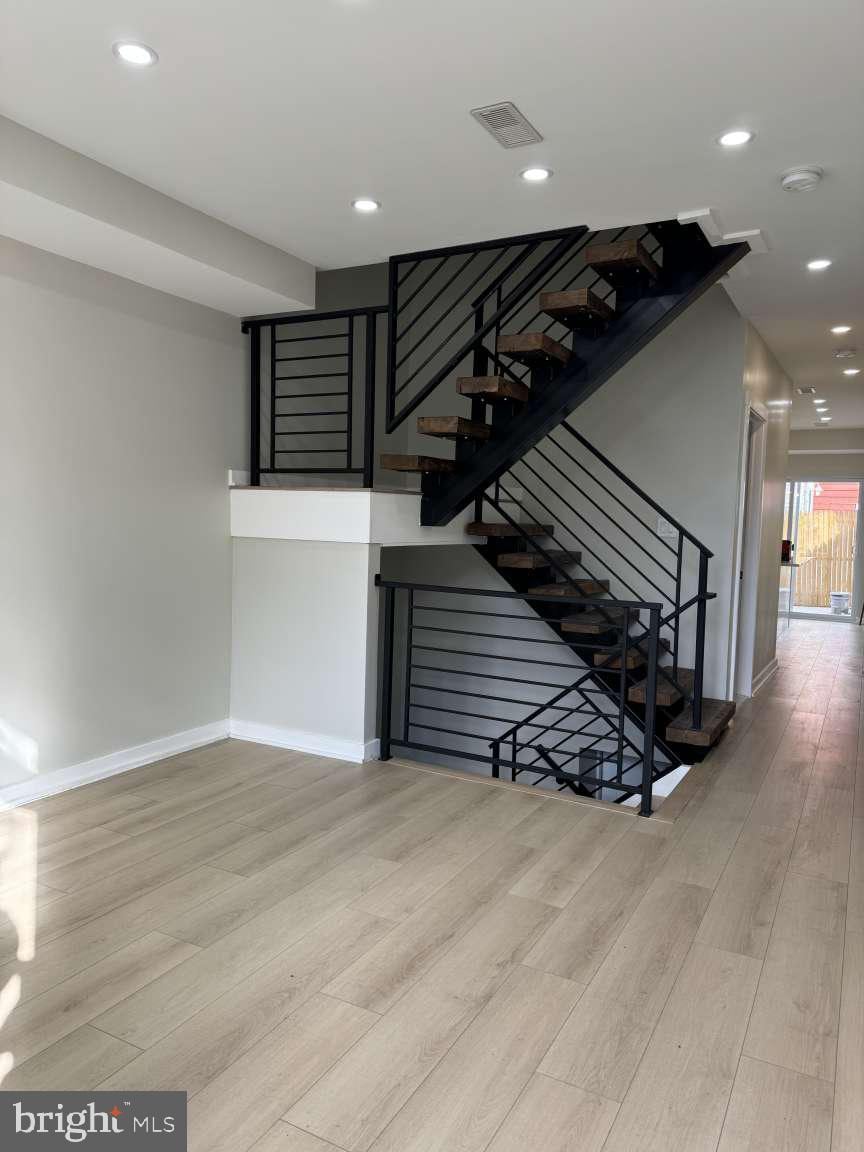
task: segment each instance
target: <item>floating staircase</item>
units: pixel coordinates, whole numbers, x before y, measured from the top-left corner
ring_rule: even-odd
[[[486,543],[478,549],[518,591],[547,596],[576,595],[594,600],[597,608],[585,607],[577,613],[558,616],[545,605],[541,614],[547,623],[585,662],[593,667],[613,691],[619,687],[622,669],[621,648],[624,612],[612,607],[603,609],[603,603],[609,592],[609,581],[561,576],[552,582],[535,583],[539,571],[551,572],[548,558],[564,556],[569,564],[579,566],[581,554],[548,550],[546,544],[553,536],[554,526],[533,523],[505,524],[476,522],[468,525],[468,534],[486,536]],[[735,714],[735,702],[703,698],[701,725],[694,727],[691,702],[694,680],[693,669],[679,667],[673,672],[669,662],[671,642],[661,636],[659,643],[661,661],[657,668],[655,726],[672,766],[701,759],[723,734]],[[627,683],[626,700],[636,718],[643,716],[646,699],[645,667],[648,654],[636,635],[623,660]],[[631,638],[638,632],[637,622],[632,616],[628,622]],[[542,540],[545,555],[532,549],[535,540]],[[522,542],[514,551],[514,535]],[[507,541],[505,551],[499,541]]]
[[[630,235],[582,245],[574,279],[588,283],[538,284],[532,307],[513,313],[519,325],[509,331],[499,306],[496,323],[473,345],[475,376],[455,376],[455,392],[471,401],[471,416],[418,417],[418,433],[456,442],[454,457],[389,454],[381,458],[382,467],[422,474],[423,523],[441,524],[473,499],[479,515],[466,531],[487,541],[480,550],[516,590],[544,596],[579,596],[596,600],[599,607],[556,618],[554,611],[543,611],[549,625],[579,653],[602,681],[625,694],[626,705],[635,721],[644,720],[646,652],[637,635],[624,657],[595,650],[620,647],[622,613],[601,608],[611,589],[603,571],[583,572],[581,551],[551,548],[555,526],[526,519],[480,518],[485,492],[560,424],[563,419],[720,276],[742,253],[740,246],[712,250],[700,232],[669,222]],[[734,703],[693,698],[700,689],[691,670],[669,661],[669,641],[662,643],[656,685],[656,732],[669,761],[698,759],[719,739],[734,714]],[[483,331],[483,312],[475,316],[475,329]]]
[[[524,769],[516,754],[530,754],[532,768],[583,794],[642,794],[642,812],[650,812],[651,780],[699,757],[719,739],[734,713],[734,703],[704,697],[703,678],[710,551],[586,440],[569,420],[589,397],[655,338],[746,253],[746,245],[711,246],[697,227],[662,221],[593,233],[581,227],[391,257],[387,305],[322,313],[254,318],[243,323],[251,338],[251,484],[258,485],[263,474],[361,474],[364,487],[373,486],[379,344],[386,342],[385,432],[390,437],[412,416],[431,450],[389,451],[379,457],[382,470],[420,475],[422,525],[439,527],[473,505],[468,536],[514,591],[496,593],[535,613],[545,624],[567,660],[554,667],[579,669],[576,681],[518,716],[508,729],[513,777]],[[411,666],[415,586],[387,587],[391,651],[381,675],[388,719],[381,746],[390,748],[388,701],[394,691],[402,692],[402,748],[450,752],[442,741],[478,707],[465,687],[469,707],[423,705],[424,721],[412,720],[411,675],[394,687],[393,596],[408,596],[408,670]],[[581,725],[587,716],[608,726],[601,747]],[[499,773],[503,735],[480,757]],[[533,691],[559,688],[536,674],[524,681]],[[439,733],[438,745],[412,736],[412,728]],[[667,522],[673,544],[654,531],[658,515]],[[563,721],[544,726],[541,714],[551,708]],[[474,610],[453,607],[456,623]],[[427,717],[436,710],[443,718],[436,728]],[[513,676],[496,677],[515,692]],[[438,631],[452,637],[463,633],[448,626]],[[553,739],[564,732],[578,747]],[[504,721],[486,710],[485,722]],[[478,654],[466,648],[459,660]],[[417,651],[438,650],[426,642]]]

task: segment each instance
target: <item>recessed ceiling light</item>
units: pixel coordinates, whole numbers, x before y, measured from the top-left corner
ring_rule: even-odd
[[[745,129],[734,129],[724,133],[718,138],[718,142],[721,146],[729,148],[739,147],[748,143],[753,139],[753,133]]]
[[[767,401],[767,406],[770,407],[781,408],[790,407],[792,404],[792,400],[788,399],[781,399],[777,400],[771,400]]]
[[[851,331],[851,325],[837,325],[830,329],[831,333],[837,335],[842,335],[846,334]]]
[[[808,270],[813,271],[821,271],[826,269],[831,266],[832,260],[821,258],[812,260],[807,263]]]
[[[817,413],[822,414],[828,411],[828,410],[826,406],[818,406],[815,410]]]
[[[813,401],[814,405],[818,405],[825,404],[827,400],[820,398],[815,398],[814,396]]]
[[[848,347],[844,348],[836,348],[833,353],[834,358],[842,360],[854,358],[857,354],[857,349],[853,347]]]
[[[819,416],[819,423],[826,423],[831,421],[833,417],[827,416]]]
[[[520,172],[521,177],[525,182],[536,183],[543,182],[549,179],[552,175],[552,171],[545,167],[538,166],[526,168]]]
[[[114,54],[125,63],[137,67],[145,67],[154,65],[158,60],[158,55],[155,50],[141,43],[124,41],[115,43],[113,47]]]
[[[367,214],[377,212],[381,207],[381,203],[371,198],[363,197],[352,200],[352,206],[355,211]]]
[[[860,373],[860,368],[847,368],[843,370],[843,374],[847,376],[854,376]]]

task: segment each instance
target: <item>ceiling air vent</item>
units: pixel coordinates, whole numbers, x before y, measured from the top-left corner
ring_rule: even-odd
[[[813,387],[796,387],[796,393],[802,396],[809,395],[815,395],[817,390]]]
[[[497,141],[503,148],[515,148],[542,141],[542,136],[512,102],[505,102],[471,110],[471,114]]]

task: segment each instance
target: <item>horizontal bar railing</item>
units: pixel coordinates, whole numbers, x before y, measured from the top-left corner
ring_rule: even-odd
[[[382,595],[383,638],[380,727],[381,757],[387,759],[396,751],[484,764],[495,777],[504,765],[515,778],[603,799],[623,801],[640,795],[642,813],[650,814],[653,781],[672,766],[658,756],[651,728],[634,725],[622,698],[585,663],[585,645],[551,635],[548,625],[562,610],[577,611],[592,605],[590,598],[430,584],[377,578]],[[608,603],[626,616],[646,616],[649,636],[658,637],[660,603],[620,599]],[[598,643],[589,650],[615,655],[608,644]],[[615,650],[622,659],[626,645]]]
[[[385,305],[362,308],[253,317],[243,322],[243,330],[250,334],[250,477],[252,485],[260,485],[262,476],[294,475],[358,475],[364,487],[372,487],[374,476],[375,409],[377,351],[384,338],[382,319],[387,316]]]

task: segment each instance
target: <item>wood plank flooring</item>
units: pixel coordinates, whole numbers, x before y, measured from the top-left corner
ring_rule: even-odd
[[[864,1146],[864,751],[861,698],[864,628],[795,621],[779,643],[780,671],[739,713],[722,743],[646,821],[625,810],[563,799],[400,763],[356,765],[229,740],[0,815],[0,1078],[4,1089],[174,1088],[187,1090],[192,1152],[758,1152],[859,1152]]]

